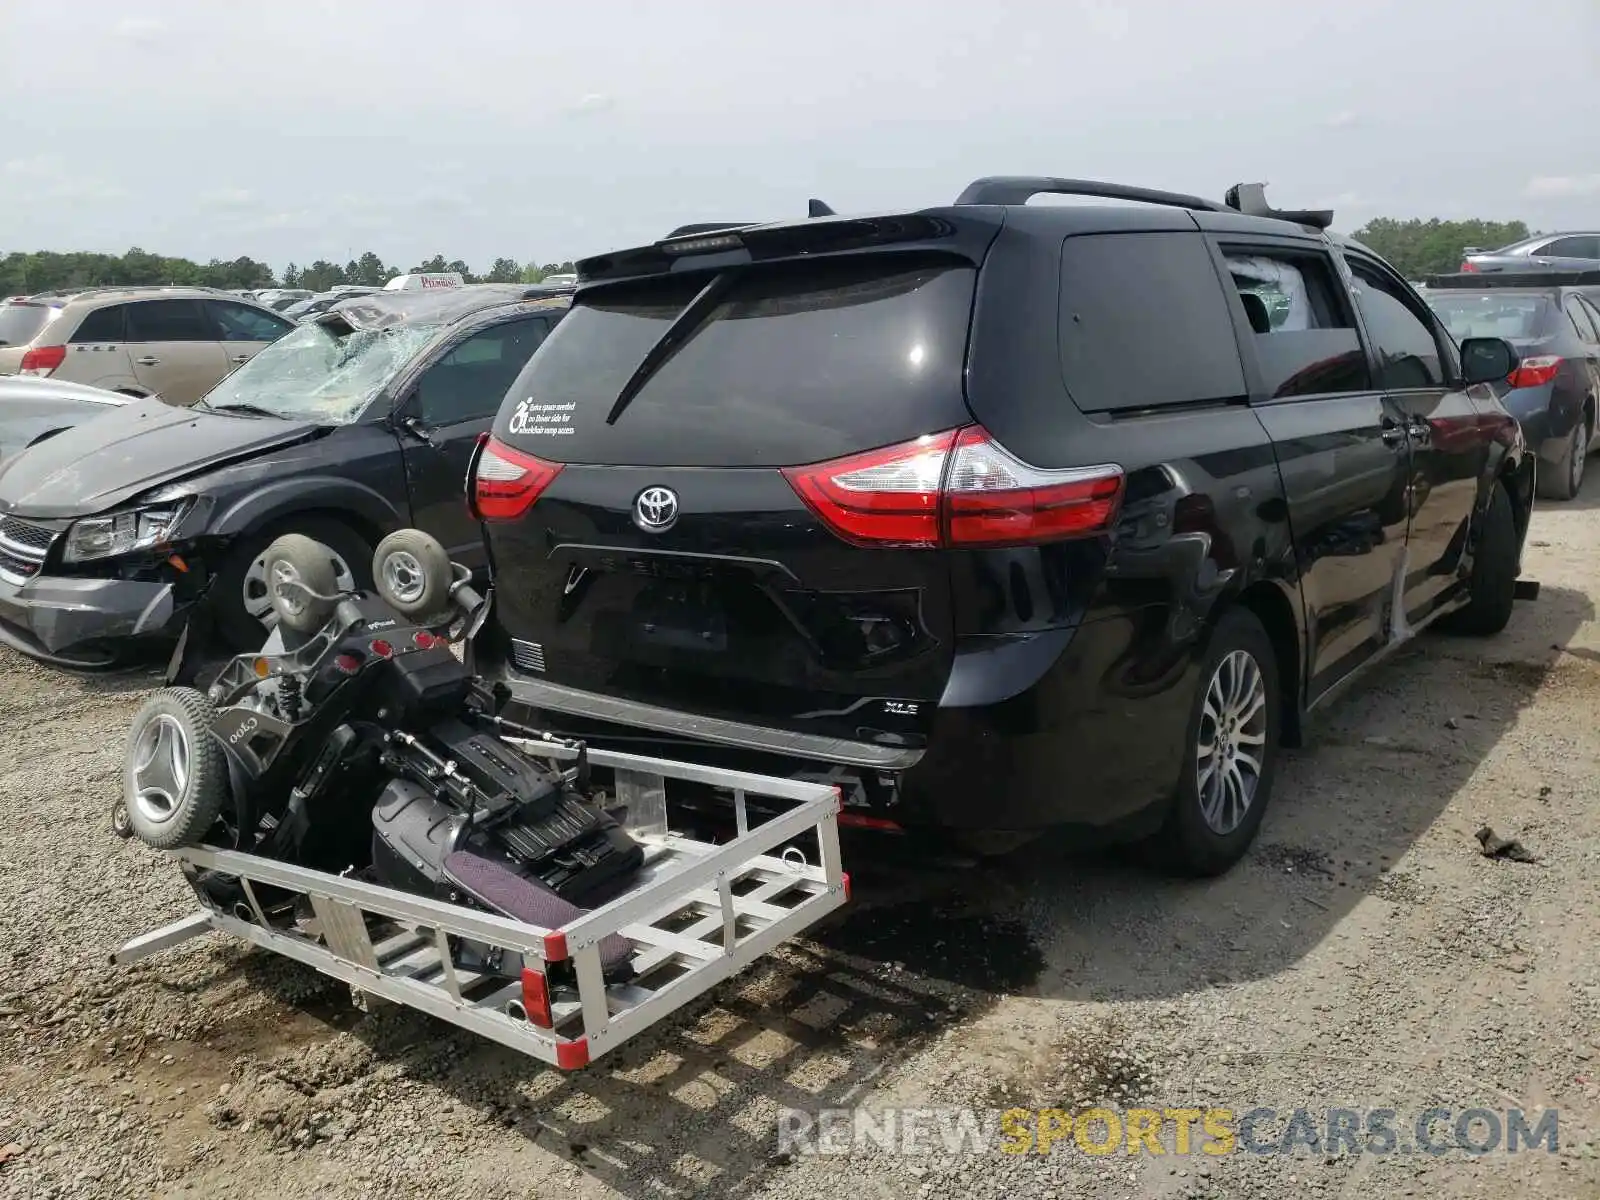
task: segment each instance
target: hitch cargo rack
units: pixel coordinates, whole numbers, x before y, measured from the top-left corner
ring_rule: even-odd
[[[238,878],[245,901],[226,912],[201,895],[202,911],[134,939],[110,956],[114,964],[129,964],[214,930],[302,962],[349,985],[359,1006],[385,1001],[414,1008],[563,1069],[581,1068],[660,1021],[847,902],[850,882],[841,865],[837,819],[842,800],[836,787],[605,750],[589,750],[590,764],[614,771],[618,788],[663,788],[672,780],[730,790],[737,837],[721,846],[673,832],[637,834],[646,860],[630,890],[555,930],[403,891],[236,851],[202,846],[167,852],[192,867]],[[602,976],[600,942],[618,934],[634,943],[633,978],[608,985]],[[451,939],[468,942],[502,964],[498,972],[468,970],[452,962]],[[298,920],[273,922],[258,896],[258,885],[291,893]],[[789,801],[794,807],[753,827],[749,822],[746,795]],[[507,737],[526,754],[558,761],[575,757],[572,749]],[[820,860],[813,864],[785,844],[814,831]]]

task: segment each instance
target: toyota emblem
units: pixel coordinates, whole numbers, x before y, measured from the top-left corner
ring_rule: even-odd
[[[678,517],[679,503],[677,495],[667,487],[655,486],[646,489],[636,498],[634,516],[640,528],[648,532],[661,532],[671,527]]]

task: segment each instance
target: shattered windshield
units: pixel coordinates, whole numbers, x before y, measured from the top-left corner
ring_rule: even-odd
[[[204,408],[250,410],[291,419],[343,425],[355,419],[382,387],[436,335],[438,326],[411,326],[353,330],[342,322],[304,324],[264,349],[222,381],[201,401]]]

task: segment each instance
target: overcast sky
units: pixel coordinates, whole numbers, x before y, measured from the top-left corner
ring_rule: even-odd
[[[561,260],[658,237],[681,221],[799,216],[813,195],[843,212],[947,204],[972,177],[1006,172],[1103,178],[1218,196],[1233,182],[1263,180],[1281,206],[1333,205],[1346,231],[1376,215],[1523,218],[1536,228],[1600,228],[1600,0],[1291,0],[1287,4],[1222,0],[578,0],[350,0],[253,4],[189,0],[0,0],[0,249],[142,249],[202,259],[247,254],[273,264],[346,259],[369,248],[402,267],[438,252],[484,269],[492,258]]]

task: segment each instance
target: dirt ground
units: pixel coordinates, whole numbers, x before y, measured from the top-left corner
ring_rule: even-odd
[[[337,984],[213,936],[127,969],[107,967],[106,953],[127,938],[186,913],[191,905],[171,864],[107,831],[127,720],[152,679],[82,680],[0,656],[0,1195],[8,1197],[577,1197],[1056,1196],[1091,1197],[1600,1197],[1600,731],[1600,623],[1600,477],[1580,500],[1536,513],[1526,569],[1545,589],[1496,640],[1426,635],[1325,714],[1306,749],[1287,756],[1259,843],[1249,860],[1220,881],[1175,884],[1121,859],[1046,846],[986,869],[924,868],[866,842],[847,851],[858,900],[834,923],[687,1011],[682,1019],[588,1071],[565,1076],[409,1012],[357,1013]],[[1094,1102],[1165,1108],[1394,1109],[1403,1135],[1426,1108],[1559,1109],[1558,1151],[1356,1154],[1301,1147],[1295,1155],[1082,1154],[1067,1141],[1052,1154],[893,1154],[867,1144],[842,1157],[779,1154],[774,1122],[781,1109],[1042,1106],[1076,1110]],[[1482,824],[1522,841],[1539,863],[1484,858],[1473,836]]]

